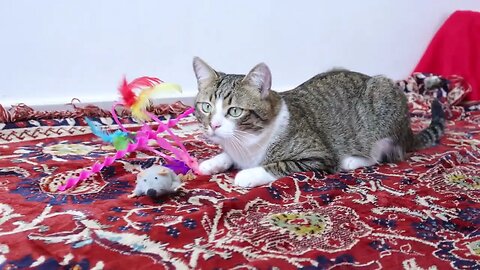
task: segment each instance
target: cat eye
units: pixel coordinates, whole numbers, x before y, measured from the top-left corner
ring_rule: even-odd
[[[242,115],[243,111],[243,109],[237,107],[233,107],[228,110],[228,114],[233,117],[238,117]]]
[[[202,112],[206,113],[210,113],[212,108],[212,107],[209,103],[205,102],[201,102],[203,103],[200,103],[200,107],[202,111]]]

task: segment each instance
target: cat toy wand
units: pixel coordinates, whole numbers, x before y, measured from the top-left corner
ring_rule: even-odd
[[[178,85],[166,83],[156,78],[148,77],[140,77],[129,83],[124,78],[119,88],[119,91],[122,97],[122,101],[114,104],[111,111],[112,116],[121,130],[111,134],[105,133],[95,127],[91,122],[87,121],[92,129],[92,132],[107,142],[115,142],[115,139],[122,141],[115,145],[117,152],[112,156],[108,156],[101,162],[95,162],[91,169],[83,169],[77,177],[70,177],[65,184],[59,187],[60,192],[77,185],[80,182],[99,172],[104,168],[110,165],[118,159],[122,158],[129,153],[142,150],[150,151],[160,156],[169,161],[174,161],[175,159],[153,148],[148,145],[149,140],[155,140],[159,147],[171,152],[176,158],[182,162],[196,173],[198,173],[198,163],[196,159],[191,156],[183,145],[181,140],[169,129],[174,126],[183,118],[192,113],[194,109],[190,108],[176,118],[168,120],[166,124],[159,119],[154,114],[147,111],[146,108],[149,103],[151,95],[157,92],[174,89],[181,91]],[[130,109],[133,117],[144,122],[140,131],[136,133],[133,139],[129,138],[127,129],[121,124],[116,113],[115,109],[117,105],[122,105]],[[172,145],[169,141],[159,135],[166,131],[177,146]],[[158,124],[157,130],[153,130],[145,121],[152,120]],[[136,89],[142,89],[137,97],[134,91]]]

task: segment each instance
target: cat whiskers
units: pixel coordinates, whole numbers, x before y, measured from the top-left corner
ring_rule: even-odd
[[[231,136],[230,144],[237,152],[241,157],[242,159],[246,160],[251,159],[253,154],[252,154],[251,150],[247,147],[245,147],[245,142],[241,139],[246,139],[246,136],[240,133],[233,133],[232,138]],[[259,143],[255,143],[252,145],[260,147]]]
[[[224,147],[226,147],[232,149],[241,159],[246,160],[247,160],[248,156],[249,153],[245,153],[246,150],[242,145],[241,139],[234,133],[236,132],[231,132],[228,137],[228,139],[224,140]]]
[[[233,137],[235,137],[239,140],[250,140],[252,139],[248,137],[251,136],[255,136],[255,135],[244,131],[238,130],[233,133]],[[260,148],[261,148],[261,144],[260,146],[259,142],[254,142],[250,145],[252,146],[256,146]]]
[[[242,159],[247,160],[249,155],[249,153],[246,153],[246,150],[249,151],[243,147],[242,147],[240,139],[234,135],[233,135],[229,141],[228,142],[229,146],[233,148],[241,158]]]

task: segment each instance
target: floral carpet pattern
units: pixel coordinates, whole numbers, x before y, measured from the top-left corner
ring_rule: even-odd
[[[453,114],[447,122],[446,134],[437,146],[411,154],[405,162],[362,168],[350,173],[326,175],[310,172],[298,173],[281,179],[269,185],[248,190],[231,185],[235,172],[211,176],[200,176],[186,182],[178,193],[155,200],[145,197],[133,199],[126,197],[134,189],[136,173],[162,161],[159,157],[147,152],[138,152],[116,162],[73,189],[61,193],[58,188],[67,178],[114,151],[113,147],[104,144],[92,134],[81,117],[20,121],[0,125],[0,269],[312,269],[480,269],[480,111],[465,111],[459,107],[453,107]],[[174,132],[183,139],[188,150],[199,159],[206,159],[221,150],[203,140],[196,121],[190,116],[180,122]],[[429,113],[416,108],[413,126],[417,130],[429,125]],[[93,120],[106,125],[113,124],[110,117],[98,117]],[[140,125],[125,117],[126,125],[133,129]]]

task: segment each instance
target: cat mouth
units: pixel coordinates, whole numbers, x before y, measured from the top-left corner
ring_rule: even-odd
[[[202,134],[202,138],[206,139],[208,141],[218,144],[224,143],[224,142],[229,140],[234,136],[234,132],[227,132],[219,130],[216,130],[214,131],[210,129],[204,129]]]
[[[205,135],[209,138],[215,140],[221,139],[225,139],[223,135],[218,130],[214,131],[210,129],[206,129],[204,132],[204,136]]]
[[[224,140],[220,137],[213,134],[214,135],[209,134],[206,132],[205,132],[200,135],[200,138],[210,144],[217,144]]]
[[[224,141],[226,139],[217,135],[210,135],[212,136],[208,136],[208,138],[211,142],[219,144],[220,143]]]

